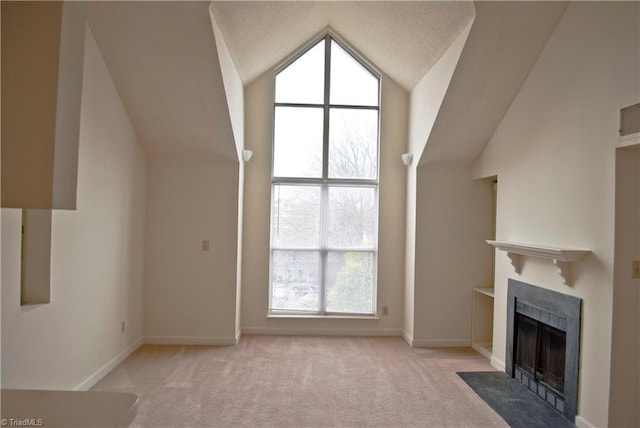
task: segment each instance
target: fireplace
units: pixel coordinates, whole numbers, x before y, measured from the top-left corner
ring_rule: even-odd
[[[574,423],[577,407],[577,398],[581,299],[514,280],[509,278],[507,308],[507,347],[506,372]]]

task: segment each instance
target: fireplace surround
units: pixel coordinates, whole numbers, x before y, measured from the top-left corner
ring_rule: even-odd
[[[505,371],[574,423],[577,410],[579,353],[581,312],[581,299],[509,278],[507,298],[507,349]]]

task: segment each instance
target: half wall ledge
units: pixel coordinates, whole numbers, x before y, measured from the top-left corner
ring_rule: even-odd
[[[556,266],[564,284],[570,286],[572,282],[572,263],[579,261],[585,256],[591,253],[591,250],[551,247],[538,245],[499,241],[487,240],[486,242],[498,249],[506,252],[516,273],[520,274],[522,266],[522,256],[528,256],[552,260]]]

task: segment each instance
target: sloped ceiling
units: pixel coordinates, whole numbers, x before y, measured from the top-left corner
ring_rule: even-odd
[[[420,165],[439,163],[454,163],[471,164],[477,159],[507,111],[566,9],[568,2],[561,1],[545,2],[528,2],[524,1],[504,2],[481,1],[476,3],[476,17],[448,89],[420,160]]]
[[[339,34],[395,81],[409,91],[416,84],[441,56],[474,16],[473,2],[463,1],[285,1],[212,1],[211,10],[220,28],[243,83],[248,83],[295,51],[304,43],[329,26]]]
[[[148,157],[194,158],[217,157],[233,159],[237,157],[212,26],[207,2],[87,2],[88,22],[116,86]]]
[[[473,162],[499,123],[566,7],[564,2],[466,2],[396,1],[365,2],[357,1],[219,2],[181,1],[175,2],[134,1],[130,2],[87,2],[89,24],[148,157],[199,158],[212,156],[238,160],[211,19],[213,14],[240,77],[245,85],[283,59],[329,25],[391,78],[409,90],[426,74],[475,15],[475,21],[420,163],[452,161]]]

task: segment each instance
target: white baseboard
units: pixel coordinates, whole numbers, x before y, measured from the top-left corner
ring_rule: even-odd
[[[409,346],[413,347],[413,336],[409,334],[406,330],[403,329],[402,332],[402,336],[404,339],[409,345]]]
[[[413,339],[413,347],[422,348],[435,348],[458,347],[471,347],[471,342],[467,339]]]
[[[597,428],[597,426],[593,424],[584,418],[579,415],[577,415],[575,419],[575,426],[579,428]]]
[[[315,335],[322,336],[402,336],[402,329],[351,329],[311,328],[307,327],[301,328],[285,328],[263,327],[242,327],[242,335],[300,335],[311,336]]]
[[[103,366],[74,388],[75,391],[87,391],[130,355],[144,343],[142,337],[129,346],[123,351]]]
[[[414,337],[412,346],[418,348],[435,348],[458,347],[471,347],[471,342],[467,339],[415,339]]]
[[[229,346],[236,345],[237,341],[236,337],[198,337],[176,336],[144,336],[144,344],[169,345],[201,345],[224,346]]]
[[[494,356],[491,356],[490,360],[490,364],[499,371],[505,372],[504,371],[506,370],[506,366],[505,363]]]

